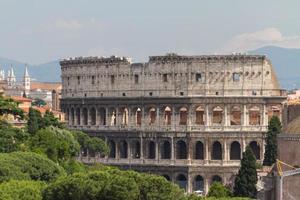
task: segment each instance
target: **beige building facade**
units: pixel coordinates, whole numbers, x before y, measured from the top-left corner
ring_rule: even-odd
[[[66,114],[66,119],[70,128],[87,132],[91,135],[103,138],[110,145],[110,154],[105,157],[95,155],[91,152],[84,152],[82,156],[83,161],[88,162],[96,161],[129,169],[159,174],[176,183],[190,193],[197,190],[208,192],[209,185],[214,181],[219,181],[227,185],[232,185],[240,164],[242,153],[247,145],[251,146],[258,160],[262,161],[264,153],[264,142],[268,121],[273,114],[282,119],[282,102],[286,99],[284,91],[280,90],[279,85],[270,61],[265,56],[257,55],[225,55],[203,56],[184,56],[173,54],[168,54],[164,56],[152,56],[147,63],[131,63],[130,59],[122,57],[98,58],[94,57],[70,59],[61,61],[62,77],[62,91],[61,108]]]

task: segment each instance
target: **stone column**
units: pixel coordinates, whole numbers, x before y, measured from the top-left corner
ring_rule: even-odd
[[[204,194],[207,194],[209,190],[209,182],[210,182],[209,178],[205,176],[204,179]]]
[[[143,140],[143,136],[141,132],[140,134],[140,159],[143,160],[144,160],[144,150],[143,145],[144,147]]]
[[[127,156],[128,160],[131,160],[132,158],[132,153],[131,149],[132,145],[131,146],[131,141],[129,140],[130,141],[126,141],[128,145],[127,146]]]
[[[158,163],[159,161],[159,142],[157,138],[155,140],[155,158]]]
[[[87,110],[87,125],[91,125],[91,118],[90,111],[90,107],[88,107]]]
[[[246,140],[243,136],[242,141],[242,152],[245,152],[247,144],[246,145]],[[241,155],[242,155],[242,154],[241,153]]]
[[[95,125],[98,126],[100,125],[100,113],[98,109],[99,109],[98,106],[95,106]]]
[[[172,109],[171,124],[171,128],[172,126],[173,130],[175,130],[176,122],[177,121],[176,118],[176,112],[175,114],[176,111],[174,106],[170,109]]]
[[[188,172],[187,177],[188,175],[187,179],[188,183],[187,181],[187,193],[191,194],[192,193],[193,183],[192,177]]]
[[[136,124],[133,120],[133,117],[136,115],[132,116],[130,115],[132,115],[131,108],[127,107],[128,112],[128,116],[126,117],[128,117],[127,121],[127,125],[128,127],[132,125],[132,126],[136,126]]]
[[[266,104],[263,104],[262,119],[262,123],[260,123],[264,126],[267,126],[268,124],[268,115],[267,108]]]
[[[120,158],[119,146],[119,142],[117,139],[115,142],[115,155],[116,153],[115,157],[118,161]]]
[[[80,125],[83,125],[83,119],[84,121],[83,117],[84,119],[83,114],[83,108],[80,108]]]

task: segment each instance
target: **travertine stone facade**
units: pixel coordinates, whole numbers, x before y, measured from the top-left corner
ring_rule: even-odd
[[[63,86],[62,93],[62,110],[66,113],[69,127],[85,131],[92,135],[105,139],[111,148],[110,155],[106,157],[96,156],[87,151],[83,152],[82,159],[87,162],[94,162],[94,158],[100,162],[138,170],[160,174],[184,188],[189,192],[200,190],[207,192],[210,184],[214,181],[220,181],[226,184],[232,184],[234,176],[238,169],[242,153],[246,146],[250,145],[259,160],[263,160],[264,148],[264,139],[269,118],[273,115],[282,116],[282,102],[285,98],[285,94],[280,89],[270,61],[264,56],[234,55],[212,56],[181,56],[173,54],[163,56],[155,56],[150,58],[148,63],[131,63],[129,59],[116,57],[104,58],[78,58],[61,61]]]

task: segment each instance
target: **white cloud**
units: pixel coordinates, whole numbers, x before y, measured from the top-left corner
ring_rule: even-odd
[[[284,36],[278,29],[270,27],[265,29],[254,32],[241,34],[234,37],[229,41],[221,48],[220,52],[224,53],[237,52],[243,52],[261,47],[268,45],[273,45],[288,48],[300,48],[300,36]]]

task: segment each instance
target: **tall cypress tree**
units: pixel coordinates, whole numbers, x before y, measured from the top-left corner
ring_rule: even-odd
[[[265,152],[264,157],[263,165],[268,166],[270,166],[276,162],[277,156],[277,135],[281,133],[282,126],[280,121],[278,117],[273,115],[269,122],[267,135],[266,140]]]
[[[256,163],[256,159],[254,154],[249,146],[248,147],[247,145],[246,150],[243,154],[243,157],[241,161],[241,167],[235,180],[234,193],[234,195],[240,197],[244,197],[255,198],[257,194],[256,184],[258,180],[257,178]]]
[[[28,132],[33,135],[42,127],[42,117],[40,112],[39,111],[32,108],[30,108],[29,111],[27,124]]]

